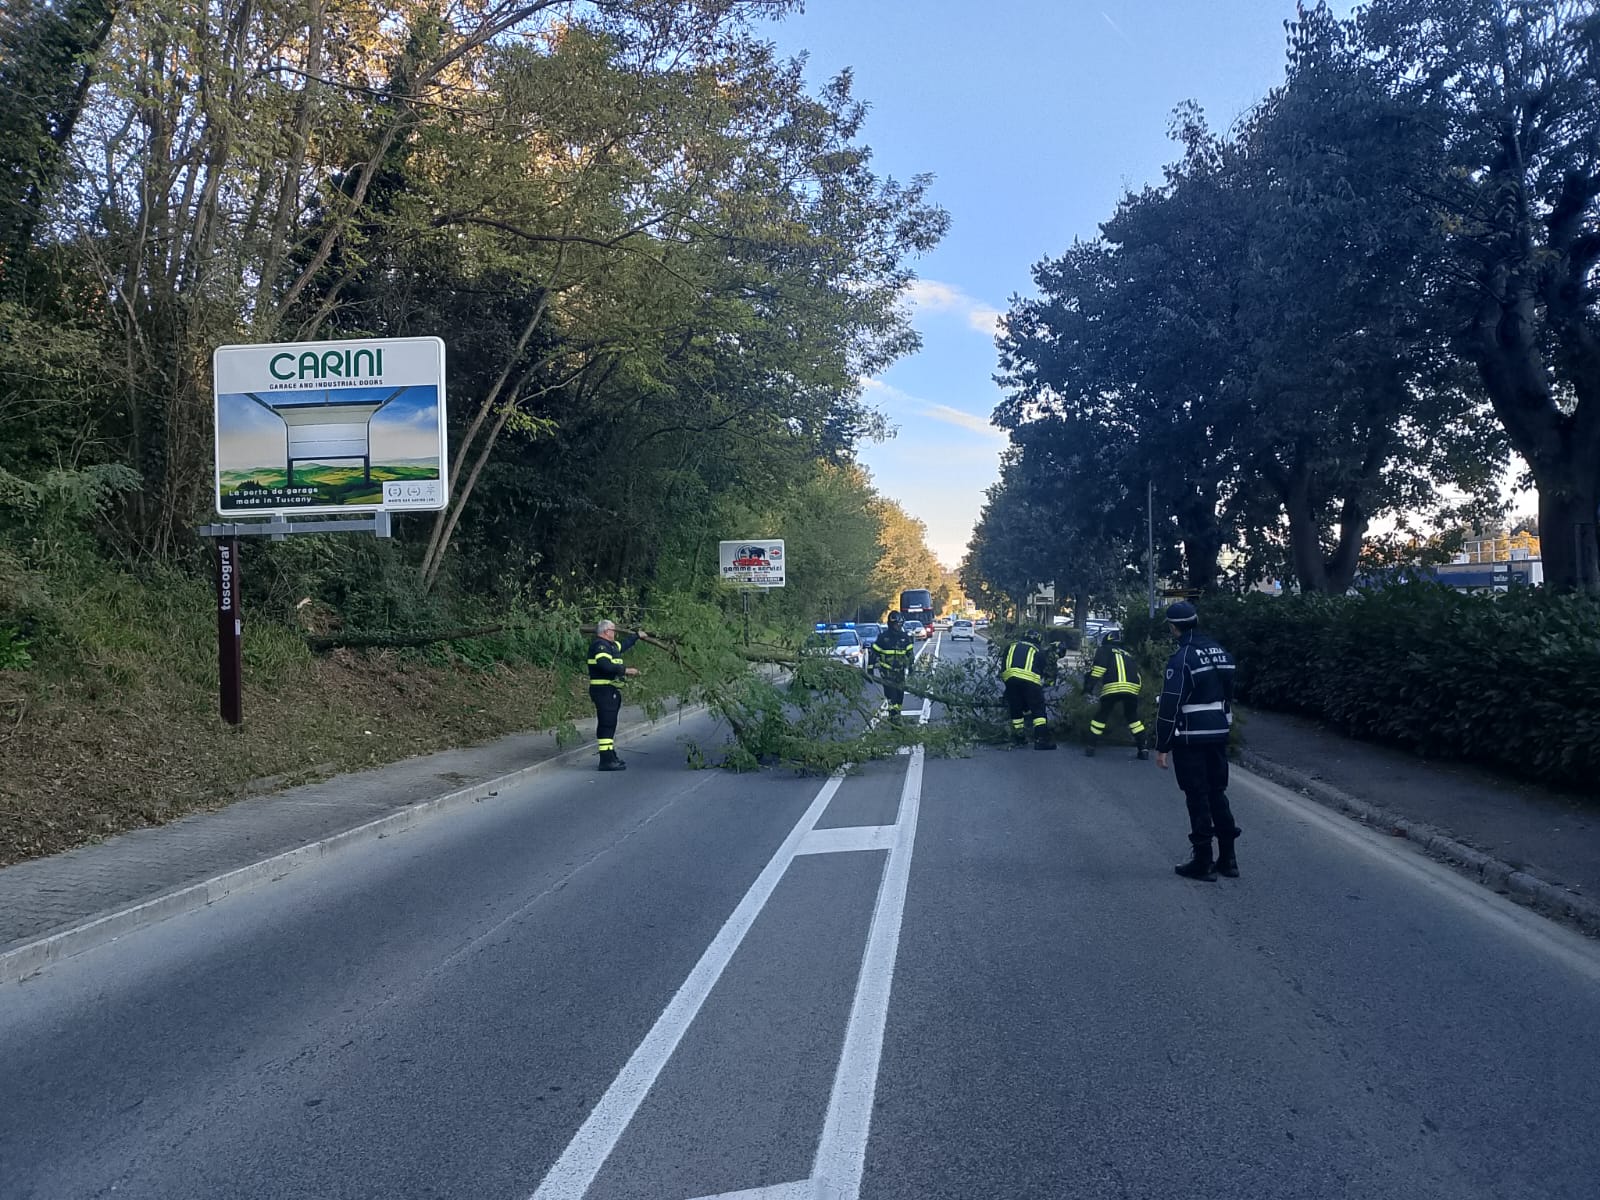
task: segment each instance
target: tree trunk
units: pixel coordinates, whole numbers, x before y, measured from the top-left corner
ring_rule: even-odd
[[[1592,479],[1587,482],[1572,479],[1569,474],[1535,469],[1535,478],[1538,486],[1540,547],[1545,585],[1555,590],[1600,592],[1600,530],[1597,526],[1597,511],[1600,507],[1600,489]]]
[[[1339,540],[1331,559],[1325,561],[1327,586],[1330,593],[1342,594],[1348,591],[1354,582],[1359,563],[1360,553],[1370,521],[1364,508],[1358,501],[1347,498],[1343,505],[1340,518]]]
[[[1330,588],[1321,546],[1321,530],[1313,512],[1307,490],[1303,484],[1292,489],[1284,498],[1284,509],[1288,520],[1291,556],[1295,577],[1302,592],[1326,593]]]
[[[1213,522],[1209,527],[1190,531],[1184,537],[1182,542],[1186,585],[1189,590],[1208,594],[1217,592],[1222,540],[1220,531]]]

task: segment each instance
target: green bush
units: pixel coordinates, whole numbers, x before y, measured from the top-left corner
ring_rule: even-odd
[[[1403,746],[1422,754],[1487,763],[1542,782],[1594,791],[1600,770],[1600,599],[1523,588],[1496,595],[1466,595],[1434,584],[1420,583],[1350,597],[1302,596],[1207,600],[1201,625],[1235,654],[1240,698],[1259,707],[1317,716],[1350,735]]]

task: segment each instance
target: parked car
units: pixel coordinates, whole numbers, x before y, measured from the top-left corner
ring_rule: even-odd
[[[974,625],[973,621],[961,619],[953,622],[951,627],[950,636],[952,641],[959,640],[973,640],[975,636]]]
[[[985,617],[977,617],[973,623],[975,629],[986,629],[989,625],[989,619]]]
[[[882,627],[875,623],[865,623],[856,625],[856,632],[863,646],[868,647],[874,643],[881,632]]]
[[[1119,634],[1123,631],[1120,623],[1112,619],[1100,618],[1090,618],[1085,622],[1084,636],[1085,641],[1089,643],[1097,643],[1103,639],[1107,633],[1115,633]]]
[[[936,617],[933,623],[933,629],[937,631],[949,631],[952,627],[952,619],[947,616]]]
[[[816,631],[807,642],[805,653],[828,657],[855,667],[863,667],[865,663],[865,650],[855,628],[826,628]]]

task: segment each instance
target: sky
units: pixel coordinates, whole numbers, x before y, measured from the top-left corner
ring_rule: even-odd
[[[242,393],[227,393],[218,397],[218,471],[283,468],[287,432],[284,422]],[[408,387],[374,416],[369,425],[371,453],[375,463],[420,459],[438,460],[440,442],[438,392],[432,385]],[[334,388],[335,397],[354,403],[382,401],[394,393],[394,388]],[[267,399],[288,400],[287,394],[277,393]],[[320,390],[310,393],[317,398],[323,395]]]
[[[1171,111],[1185,100],[1199,101],[1214,128],[1227,128],[1282,78],[1290,0],[1142,0],[1138,3],[1024,0],[807,0],[805,11],[769,27],[768,35],[788,54],[808,53],[808,77],[815,85],[850,67],[856,96],[871,106],[861,141],[873,148],[876,171],[900,179],[925,171],[936,176],[931,198],[951,212],[951,229],[939,247],[914,265],[920,281],[907,294],[924,347],[865,384],[867,395],[900,431],[891,441],[863,446],[858,454],[881,492],[927,523],[930,548],[950,567],[961,558],[1006,440],[987,422],[1002,393],[991,379],[997,368],[993,325],[1015,295],[1032,295],[1031,266],[1065,251],[1075,238],[1092,239],[1125,190],[1160,182],[1162,166],[1178,156],[1167,134]]]

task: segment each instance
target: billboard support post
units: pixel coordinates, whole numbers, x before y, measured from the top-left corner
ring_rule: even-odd
[[[225,723],[236,726],[242,723],[242,621],[239,602],[239,554],[240,542],[238,536],[223,536],[216,539],[218,649],[220,714]]]
[[[390,512],[376,512],[363,519],[330,519],[290,521],[281,516],[265,521],[214,524],[201,527],[197,532],[215,543],[220,714],[225,723],[236,726],[242,723],[242,631],[240,546],[242,537],[259,536],[279,541],[296,534],[339,532],[369,532],[380,538],[390,538],[392,529]]]

